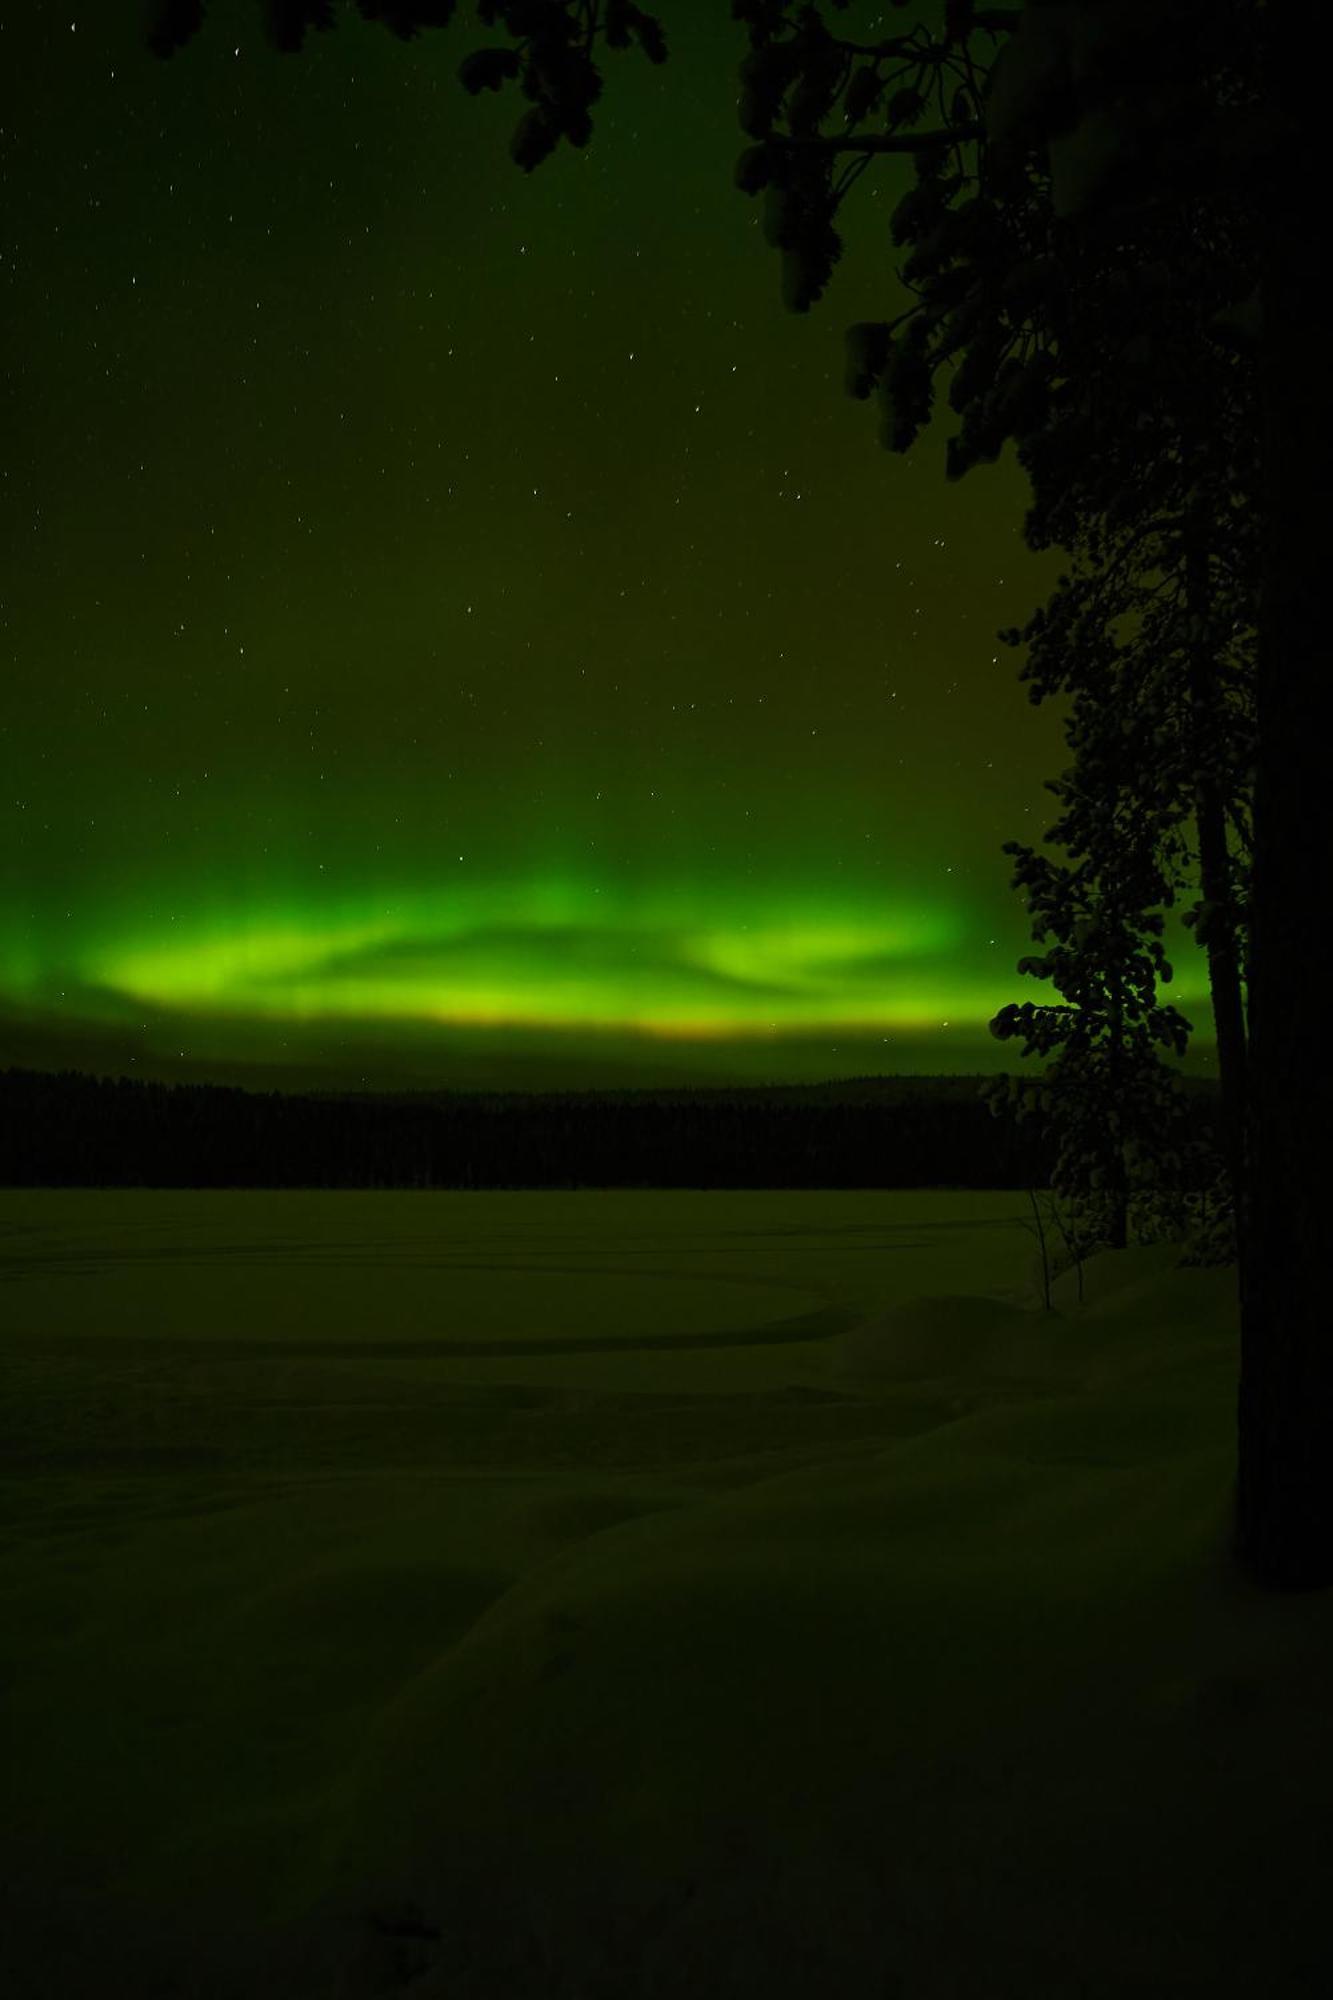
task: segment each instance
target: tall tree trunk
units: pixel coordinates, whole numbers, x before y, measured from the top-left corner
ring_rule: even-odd
[[[1206,954],[1218,1058],[1224,1154],[1234,1202],[1238,1213],[1244,1179],[1246,1064],[1246,1027],[1241,991],[1240,958],[1235,924],[1224,788],[1217,776],[1203,773],[1196,792],[1196,816],[1203,900],[1208,907],[1201,938]],[[1217,674],[1203,643],[1191,641],[1188,659],[1189,702],[1195,743],[1201,746],[1217,732]],[[1201,618],[1206,614],[1209,584],[1206,545],[1192,524],[1186,554],[1187,610]]]
[[[1333,1584],[1333,1326],[1330,1322],[1327,1234],[1333,1209],[1326,1017],[1333,976],[1333,928],[1324,902],[1333,871],[1326,737],[1311,727],[1317,692],[1328,677],[1327,540],[1333,455],[1333,392],[1322,352],[1326,312],[1317,303],[1326,203],[1321,155],[1328,144],[1320,9],[1315,0],[1269,0],[1267,91],[1291,123],[1291,139],[1268,178],[1262,295],[1266,544],[1259,628],[1254,854],[1249,973],[1249,1108],[1244,1202],[1235,1552],[1248,1572],[1268,1586],[1302,1588]]]
[[[1108,1234],[1109,1248],[1122,1250],[1128,1247],[1128,1194],[1122,1178],[1112,1185]]]
[[[1120,1136],[1110,1154],[1108,1187],[1109,1203],[1108,1240],[1111,1249],[1124,1250],[1128,1243],[1128,1186],[1124,1139]],[[1123,1067],[1123,1009],[1118,981],[1112,992],[1109,1067],[1112,1084],[1112,1101],[1118,1107],[1122,1101],[1121,1079]]]

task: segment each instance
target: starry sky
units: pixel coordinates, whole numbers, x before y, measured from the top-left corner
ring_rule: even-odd
[[[900,309],[886,220],[906,171],[894,163],[858,188],[831,292],[808,316],[786,313],[756,205],[734,190],[736,30],[723,6],[661,2],[671,61],[612,53],[592,143],[524,175],[507,158],[517,100],[464,95],[455,70],[478,36],[467,27],[405,45],[353,16],[294,58],[271,53],[249,0],[214,0],[205,34],[168,64],[143,52],[137,0],[41,0],[0,22],[0,58],[12,89],[4,139],[3,709],[0,713],[0,1062],[287,1087],[526,1087],[780,1081],[1023,1068],[985,1023],[1006,1002],[1050,993],[1013,969],[1030,941],[1001,841],[1038,838],[1056,810],[1041,782],[1066,764],[1058,703],[1033,708],[995,629],[1024,621],[1062,566],[1021,543],[1026,480],[1009,460],[946,484],[947,412],[907,459],[879,448],[872,411],[843,394],[843,328]],[[1173,923],[1175,1001],[1197,1025],[1188,1068],[1213,1069],[1199,950]]]

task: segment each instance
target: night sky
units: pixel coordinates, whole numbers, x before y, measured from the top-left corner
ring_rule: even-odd
[[[886,221],[906,167],[863,181],[848,212],[848,251],[827,298],[806,317],[786,313],[756,205],[734,190],[736,29],[724,4],[663,4],[671,61],[612,53],[592,143],[523,175],[507,157],[517,98],[467,98],[455,78],[471,29],[404,44],[353,17],[292,59],[270,53],[248,0],[214,0],[206,33],[168,64],[141,50],[137,0],[39,2],[4,21],[5,373],[0,1061],[271,1086],[752,1082],[1023,1067],[984,1025],[1009,1000],[1055,996],[1013,969],[1029,934],[1001,841],[1037,838],[1058,809],[1040,782],[1067,764],[1056,703],[1033,709],[996,627],[1024,621],[1062,566],[1022,547],[1026,481],[1010,460],[945,484],[947,413],[908,459],[880,450],[872,411],[842,393],[844,326],[899,309]],[[1175,1001],[1197,1024],[1190,1067],[1212,1069],[1202,956],[1175,924]]]

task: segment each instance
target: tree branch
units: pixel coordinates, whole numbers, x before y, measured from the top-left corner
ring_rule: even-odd
[[[903,135],[871,134],[841,138],[775,134],[778,143],[798,149],[831,155],[849,152],[869,154],[910,154],[938,147],[951,147],[982,136],[983,128],[978,120],[955,127]]]

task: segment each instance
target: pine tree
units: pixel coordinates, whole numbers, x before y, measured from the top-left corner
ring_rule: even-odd
[[[1123,818],[1126,800],[1138,801],[1130,820],[1137,829],[1153,827],[1163,907],[1170,907],[1197,877],[1202,890],[1183,917],[1207,949],[1220,1060],[1227,1204],[1233,1212],[1241,1184],[1245,1037],[1243,997],[1253,755],[1253,561],[1248,545],[1231,549],[1214,532],[1207,601],[1200,603],[1195,515],[1182,512],[1115,529],[1095,525],[1083,533],[1071,571],[1023,629],[1003,632],[1002,640],[1028,649],[1021,674],[1035,703],[1061,692],[1075,697],[1065,732],[1075,762],[1054,790],[1073,807],[1052,831],[1051,839],[1093,851],[1097,817]]]
[[[1110,1248],[1126,1248],[1131,1197],[1177,1179],[1185,1163],[1185,1106],[1179,1078],[1158,1051],[1184,1055],[1191,1025],[1177,1009],[1159,1003],[1156,989],[1173,977],[1162,945],[1162,909],[1174,896],[1163,858],[1173,852],[1165,833],[1172,812],[1167,799],[1154,815],[1142,796],[1133,742],[1084,694],[1079,761],[1049,787],[1065,808],[1044,839],[1065,848],[1072,859],[1061,864],[1016,841],[1004,849],[1017,858],[1012,883],[1023,894],[1042,953],[1020,960],[1019,971],[1052,982],[1059,1002],[1008,1004],[990,1022],[997,1039],[1021,1039],[1024,1053],[1048,1057],[1034,1105],[1058,1147],[1051,1186],[1084,1212],[1101,1211],[1103,1239]],[[1016,1087],[1018,1079],[1000,1079],[984,1088],[993,1111],[1008,1103],[1031,1112],[1035,1100]]]

